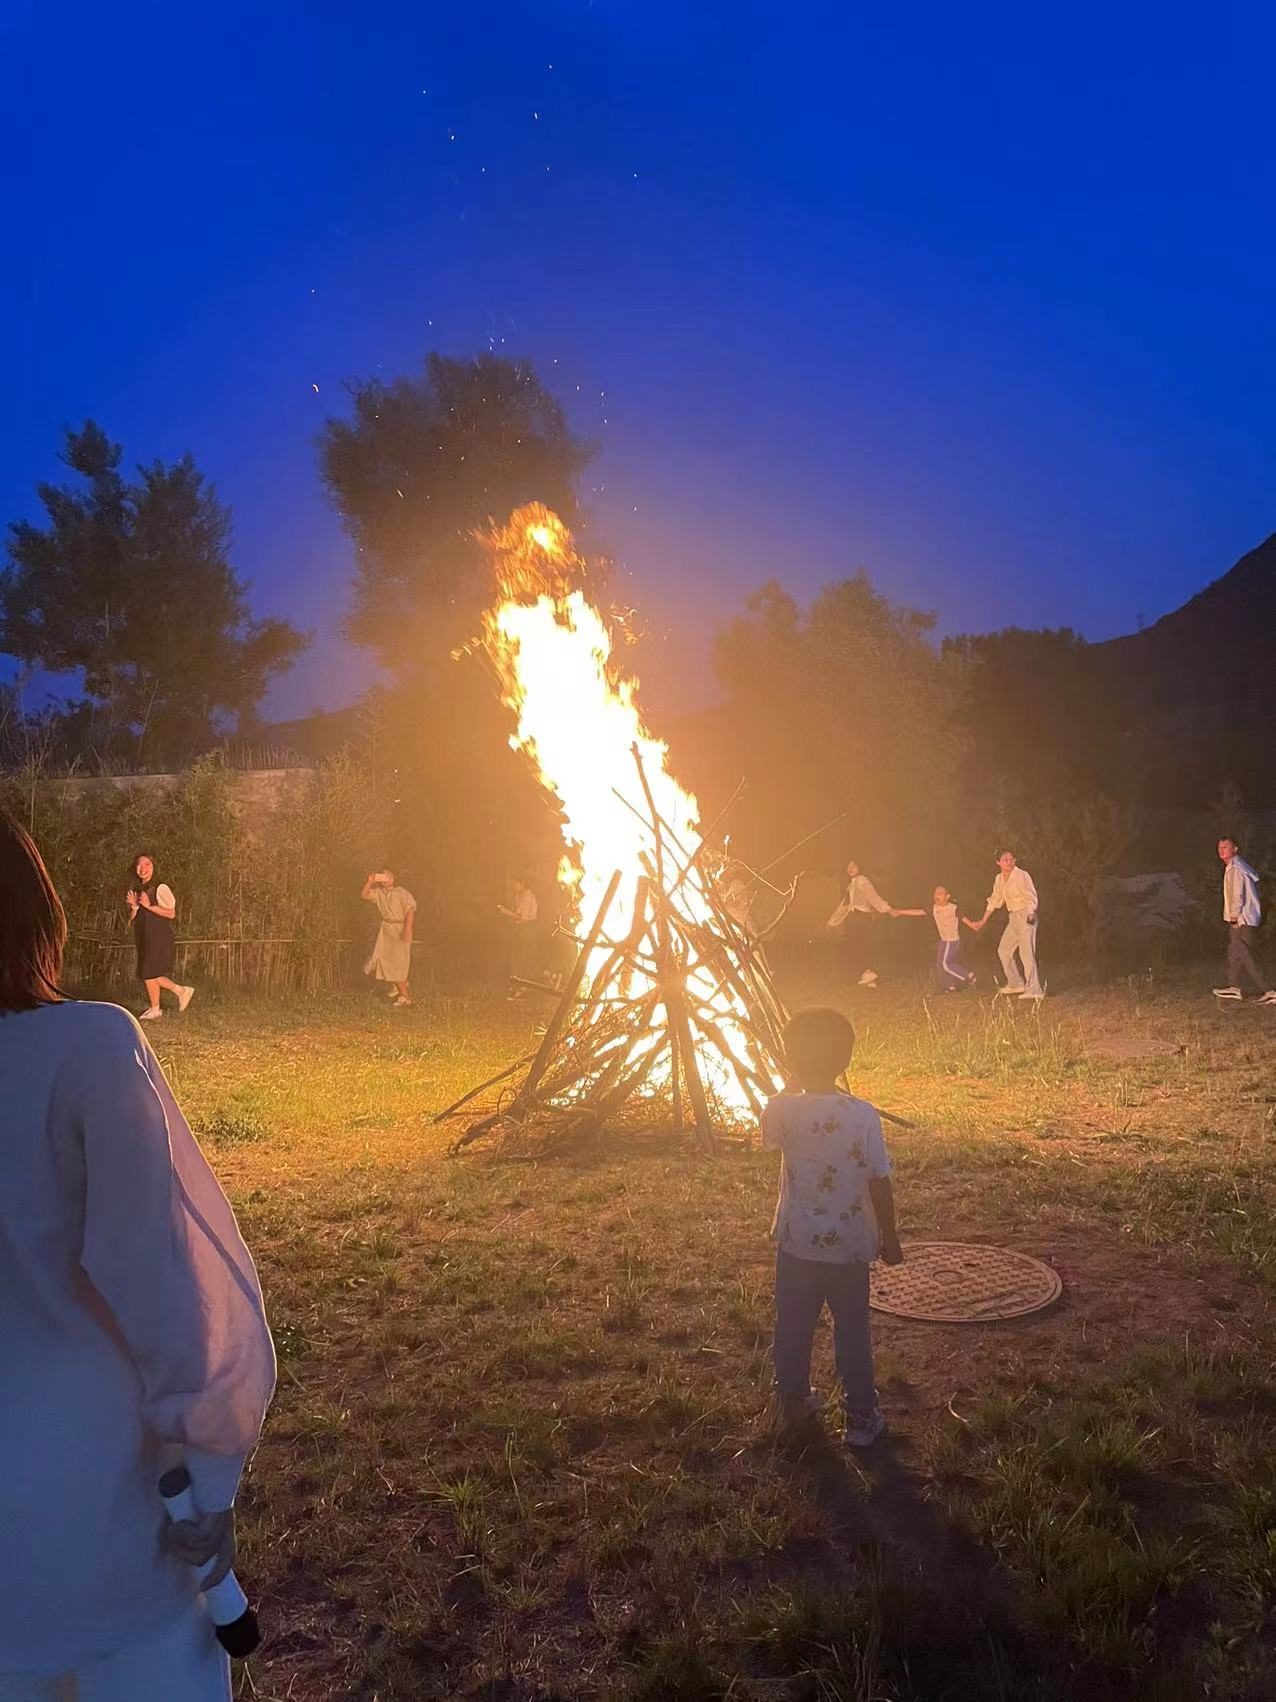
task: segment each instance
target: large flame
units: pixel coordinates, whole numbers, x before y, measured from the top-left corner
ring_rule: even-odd
[[[635,684],[616,663],[610,627],[580,586],[588,579],[587,563],[575,552],[569,531],[550,510],[535,504],[517,510],[508,524],[484,536],[498,581],[498,599],[484,615],[484,646],[496,667],[504,701],[517,719],[510,743],[527,754],[542,781],[560,803],[567,862],[579,884],[580,914],[587,925],[594,917],[614,870],[623,877],[608,930],[613,939],[630,926],[640,877],[653,868],[657,853],[634,752],[638,753],[657,814],[674,836],[663,840],[666,879],[676,879],[699,844],[697,800],[669,773],[667,747],[647,731],[635,702]],[[686,991],[743,1057],[749,1053],[743,1004],[736,992],[704,964],[687,970]],[[746,1116],[752,1108],[738,1080],[713,1049],[696,1045],[706,1083],[724,1110]],[[681,900],[706,928],[718,927],[705,884],[710,877],[694,865],[680,888]],[[591,974],[600,970],[608,951],[600,945],[588,967]],[[657,1005],[653,1022],[653,1040],[667,1016]]]

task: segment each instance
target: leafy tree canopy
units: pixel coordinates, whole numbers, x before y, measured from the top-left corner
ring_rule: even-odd
[[[439,656],[472,633],[478,611],[488,599],[483,560],[472,533],[530,500],[542,501],[571,525],[577,520],[576,480],[594,451],[569,432],[563,411],[527,363],[490,355],[461,361],[431,353],[420,377],[355,382],[351,418],[328,418],[319,443],[321,477],[358,552],[349,634],[392,666],[401,667]]]
[[[733,822],[752,823],[752,842],[775,852],[844,808],[847,817],[834,836],[862,861],[896,855],[923,830],[932,835],[954,797],[963,736],[960,715],[967,673],[959,658],[941,656],[930,638],[935,616],[889,602],[862,574],[828,585],[805,610],[774,581],[750,598],[746,614],[728,624],[716,641],[717,674],[725,691],[732,752],[720,753],[724,774],[747,776],[748,788]]]
[[[68,430],[63,458],[78,482],[37,487],[48,523],[15,522],[8,531],[8,567],[0,577],[0,649],[28,665],[56,672],[81,671],[94,742],[107,751],[129,741],[145,755],[183,760],[218,736],[228,717],[251,717],[270,680],[293,662],[306,640],[283,620],[251,618],[244,585],[226,559],[231,518],[188,454],[170,465],[157,461],[139,468],[131,483],[120,474],[121,449],[91,420],[80,431]]]

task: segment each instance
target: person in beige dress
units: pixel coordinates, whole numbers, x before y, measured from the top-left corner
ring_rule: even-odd
[[[411,959],[416,901],[411,893],[397,884],[393,871],[385,870],[369,874],[362,890],[362,899],[376,904],[381,920],[373,951],[365,966],[365,973],[392,986],[391,1009],[402,1009],[411,1005],[410,979]]]

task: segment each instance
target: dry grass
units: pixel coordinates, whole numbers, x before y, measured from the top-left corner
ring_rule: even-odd
[[[761,1424],[768,1386],[770,1157],[744,1147],[711,1158],[641,1135],[555,1162],[513,1162],[480,1152],[452,1160],[427,1114],[526,1045],[529,1016],[475,1001],[418,1005],[409,1017],[350,1002],[295,1008],[200,1005],[154,1038],[232,1196],[262,1271],[281,1355],[281,1387],[243,1499],[244,1571],[256,1581],[271,1644],[240,1678],[241,1693],[268,1702],[441,1697],[831,1699],[884,1702],[1212,1697],[1250,1702],[1276,1694],[1272,1594],[1276,1578],[1276,1385],[1268,1313],[1276,1278],[1276,1022],[1269,1011],[1214,1008],[1185,985],[1126,984],[1051,1000],[1038,1012],[896,990],[850,1007],[860,1027],[859,1090],[919,1125],[891,1140],[905,1237],[996,1240],[1055,1262],[1067,1283],[1063,1303],[1034,1320],[970,1330],[880,1321],[879,1380],[895,1440],[859,1460],[820,1440],[777,1448]]]

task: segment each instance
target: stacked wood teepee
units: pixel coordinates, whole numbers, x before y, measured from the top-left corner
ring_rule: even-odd
[[[787,1015],[773,982],[760,939],[730,914],[703,840],[689,846],[660,818],[636,747],[633,791],[625,800],[646,826],[640,871],[615,871],[534,1050],[439,1114],[438,1122],[468,1107],[480,1113],[454,1143],[459,1148],[486,1134],[542,1128],[547,1135],[597,1129],[620,1121],[691,1123],[702,1139],[756,1117],[780,1081],[780,1033]]]

